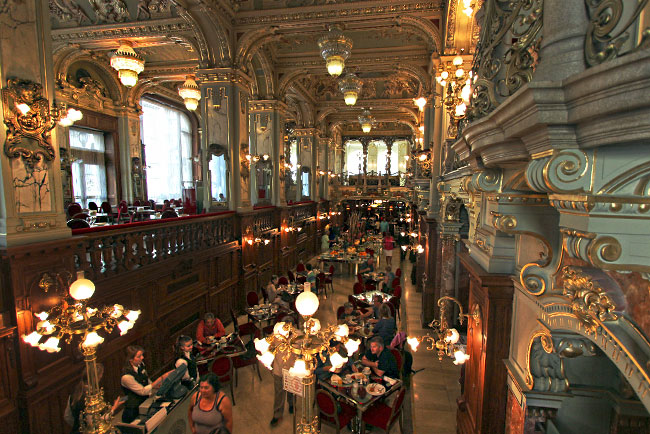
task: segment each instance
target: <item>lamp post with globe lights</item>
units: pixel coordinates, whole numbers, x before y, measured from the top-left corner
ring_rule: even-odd
[[[61,294],[61,302],[48,311],[34,314],[39,320],[35,331],[22,337],[25,342],[44,351],[51,353],[60,351],[59,343],[62,338],[70,344],[76,335],[80,336],[79,348],[84,357],[88,389],[85,398],[85,407],[81,420],[81,432],[88,434],[100,434],[114,432],[110,419],[110,407],[103,399],[103,389],[99,385],[96,361],[97,346],[105,340],[97,332],[103,329],[109,334],[116,326],[120,331],[120,335],[126,334],[133,326],[140,314],[140,310],[128,310],[119,304],[94,308],[88,305],[88,301],[94,293],[95,287],[92,281],[84,278],[83,272],[79,272],[75,281],[70,284],[66,294]],[[64,286],[62,278],[58,275],[59,286]],[[39,342],[46,337],[45,343]]]
[[[360,345],[360,340],[350,339],[348,326],[344,324],[336,326],[332,326],[322,329],[319,320],[313,317],[319,306],[319,300],[316,294],[310,292],[310,285],[306,283],[304,292],[299,295],[296,300],[296,308],[303,319],[303,330],[288,323],[280,322],[275,325],[272,335],[261,339],[255,339],[255,347],[261,354],[256,357],[269,369],[272,369],[272,363],[278,353],[288,358],[290,354],[294,354],[298,357],[289,371],[291,375],[301,378],[303,390],[302,403],[302,415],[295,430],[297,434],[313,434],[318,433],[318,418],[313,415],[313,406],[315,377],[314,372],[317,357],[324,361],[325,357],[323,354],[326,350],[329,355],[333,371],[340,368],[347,362],[348,358],[341,356],[335,348],[330,346],[330,340],[334,339],[343,343],[349,356],[355,353]]]

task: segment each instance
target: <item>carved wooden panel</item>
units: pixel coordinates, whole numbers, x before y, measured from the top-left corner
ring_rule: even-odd
[[[15,350],[16,340],[15,327],[0,329],[0,432],[7,433],[18,432],[19,420],[17,397],[18,387],[17,381],[16,356]]]
[[[470,274],[470,289],[469,300],[470,310],[475,305],[480,306],[481,320],[479,326],[469,320],[467,350],[470,358],[466,364],[464,393],[459,402],[459,409],[457,413],[457,431],[463,434],[476,434],[480,433],[503,434],[505,429],[507,393],[506,378],[507,374],[503,359],[508,358],[511,325],[513,286],[510,276],[504,275],[489,274],[465,252],[461,252],[459,257],[464,267]]]

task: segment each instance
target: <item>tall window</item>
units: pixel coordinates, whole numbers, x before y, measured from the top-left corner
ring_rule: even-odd
[[[291,177],[294,182],[297,182],[297,173],[298,167],[297,169],[298,159],[298,143],[295,139],[291,141],[290,148],[290,155],[291,173]]]
[[[363,173],[363,148],[361,142],[357,141],[348,141],[346,145],[346,166],[345,170],[349,175],[355,174],[359,174]]]
[[[106,178],[104,134],[101,132],[78,128],[69,128],[70,149],[74,199],[86,209],[90,201],[94,202],[98,205],[107,200],[107,195]]]
[[[192,133],[190,121],[186,115],[179,110],[143,98],[141,104],[143,112],[142,119],[142,139],[145,146],[145,157],[147,168],[147,178],[148,198],[159,202],[172,198],[181,198],[184,183],[192,184],[192,155],[191,151]]]

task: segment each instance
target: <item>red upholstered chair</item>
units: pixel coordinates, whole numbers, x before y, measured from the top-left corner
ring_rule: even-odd
[[[89,216],[87,213],[81,212],[72,216],[72,219],[79,219],[86,220],[86,222],[89,218]]]
[[[287,277],[281,276],[283,277],[279,277],[278,282],[279,285],[288,285],[289,283],[289,279],[288,281]]]
[[[295,277],[294,273],[292,271],[288,270],[287,274],[289,281],[293,283],[296,280]]]
[[[67,221],[67,226],[71,229],[79,229],[90,228],[90,225],[86,220],[82,219],[71,219]]]
[[[246,298],[248,307],[252,307],[259,304],[259,297],[256,291],[249,291],[247,294]]]
[[[357,281],[362,284],[364,283],[363,277],[359,272],[357,275]]]
[[[298,263],[296,270],[298,273],[306,271],[305,270],[305,265],[302,263]]]
[[[133,205],[134,206],[141,206],[141,201],[139,200],[134,200]]]
[[[402,353],[397,349],[393,348],[389,350],[393,355],[396,361],[398,369],[398,371],[400,374],[400,379],[402,375],[403,360]]]
[[[123,201],[118,205],[118,208],[117,223],[131,223],[132,221],[133,216],[128,210],[127,202]]]
[[[92,201],[91,200],[88,204],[88,209],[94,211],[98,211],[99,208],[98,207],[96,203]]]
[[[376,285],[373,283],[368,282],[368,283],[365,284],[365,290],[366,292],[371,291],[375,291],[376,289]]]
[[[316,292],[321,295],[321,291],[323,291],[322,293],[326,295],[325,291],[326,289],[325,279],[326,279],[325,273],[322,272],[317,275],[317,279],[316,282],[318,291]]]
[[[401,278],[402,272],[401,268],[397,268],[395,272],[395,276],[398,278]]]
[[[393,313],[393,317],[398,318],[401,320],[400,308],[401,302],[400,298],[393,296],[388,301],[390,304],[394,306],[395,310]]]
[[[240,337],[244,336],[249,335],[252,340],[256,336],[257,336],[260,331],[258,327],[252,322],[247,322],[242,324],[238,324],[237,316],[232,308],[230,309],[231,319],[232,319],[235,332],[239,334]]]
[[[355,296],[364,292],[364,286],[362,283],[356,282],[353,287],[353,292]]]
[[[82,208],[80,204],[75,202],[70,204],[67,209],[68,213],[68,214],[71,218],[75,218],[73,216],[82,212]]]
[[[380,429],[385,433],[388,434],[395,422],[399,421],[400,433],[403,433],[402,407],[405,396],[406,387],[402,387],[397,393],[397,397],[393,403],[392,408],[381,402],[377,403],[364,412],[362,419],[366,423]]]
[[[384,304],[388,306],[390,310],[391,314],[391,315],[394,319],[396,314],[396,306],[389,301],[384,303]]]
[[[338,320],[344,312],[345,308],[344,306],[339,306],[337,309],[336,317],[337,319]]]
[[[374,257],[375,252],[374,249],[368,248],[365,249],[366,252],[369,256]]]
[[[316,393],[316,401],[320,413],[318,429],[320,433],[321,423],[325,423],[336,428],[336,433],[339,434],[342,428],[346,427],[349,422],[356,416],[356,410],[351,406],[343,402],[337,402],[329,392],[320,388]]]
[[[161,219],[177,218],[178,216],[175,210],[171,209],[167,209],[161,213]]]
[[[103,213],[110,214],[112,213],[112,208],[109,202],[104,201],[104,202],[101,203],[100,208]]]
[[[230,388],[232,400],[233,405],[235,405],[235,401],[233,385],[233,361],[228,357],[224,355],[221,355],[214,360],[211,366],[210,370],[217,375],[218,379],[222,386],[226,384],[230,384]]]

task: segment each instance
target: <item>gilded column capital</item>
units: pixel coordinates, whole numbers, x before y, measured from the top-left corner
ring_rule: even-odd
[[[240,69],[234,68],[212,68],[208,69],[200,69],[196,71],[197,80],[202,84],[231,84],[246,89],[249,93],[253,86],[252,80],[245,72]]]
[[[283,102],[279,100],[249,100],[249,112],[252,113],[269,112],[273,111],[278,112],[284,114],[288,114],[289,112],[288,106]]]

